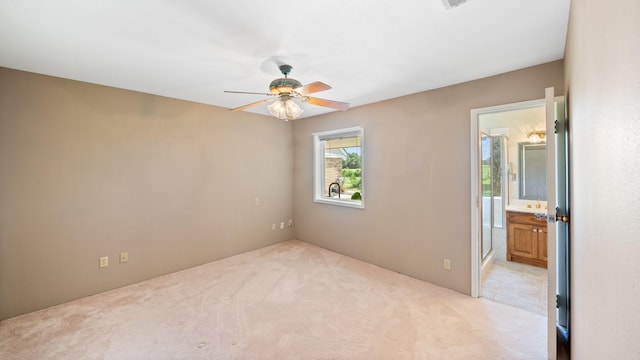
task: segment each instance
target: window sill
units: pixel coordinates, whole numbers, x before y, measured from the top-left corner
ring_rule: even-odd
[[[364,209],[364,203],[362,200],[358,201],[343,199],[316,198],[313,202],[326,204],[346,207]]]

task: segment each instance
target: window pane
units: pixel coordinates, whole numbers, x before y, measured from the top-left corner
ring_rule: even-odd
[[[364,209],[363,180],[364,176],[363,165],[363,144],[364,130],[361,126],[344,129],[327,131],[312,134],[314,139],[314,201],[329,204]]]
[[[328,198],[346,200],[361,200],[362,179],[361,138],[358,136],[350,136],[352,137],[336,138],[322,140],[324,152],[324,190],[324,197]]]

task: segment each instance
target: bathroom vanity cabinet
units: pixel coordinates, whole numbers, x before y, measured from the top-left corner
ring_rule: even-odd
[[[507,211],[507,261],[513,261],[546,268],[547,266],[547,224],[545,218],[536,218],[535,214],[522,212]]]

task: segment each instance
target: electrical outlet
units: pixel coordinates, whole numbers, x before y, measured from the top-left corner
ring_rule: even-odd
[[[446,270],[451,270],[451,260],[449,259],[444,259],[443,262],[443,268]]]
[[[121,252],[120,255],[120,263],[124,263],[128,262],[129,258],[129,256],[128,252]]]
[[[254,201],[255,205],[258,206],[260,205],[260,200],[259,198],[255,198]]]
[[[109,265],[108,256],[104,256],[99,258],[99,267],[101,268],[108,267]]]
[[[272,225],[272,230],[276,230],[276,225],[274,222]]]
[[[280,224],[280,229],[284,229],[284,224],[286,223],[282,222]]]
[[[293,228],[293,221],[294,220],[290,219],[288,225],[289,223],[289,228]]]

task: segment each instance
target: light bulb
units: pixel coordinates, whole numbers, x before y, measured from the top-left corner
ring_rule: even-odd
[[[292,100],[287,100],[285,103],[285,111],[287,120],[290,120],[298,118],[303,112],[303,110]]]
[[[540,140],[540,138],[538,134],[532,134],[529,138],[531,142],[536,143],[538,143]]]

